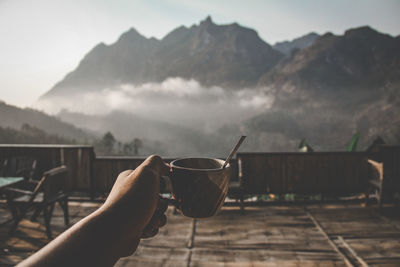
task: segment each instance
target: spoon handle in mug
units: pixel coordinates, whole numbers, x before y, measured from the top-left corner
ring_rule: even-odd
[[[238,142],[234,148],[232,150],[229,155],[226,159],[224,164],[222,168],[224,169],[232,158],[242,143],[246,137],[247,136],[241,136]]]

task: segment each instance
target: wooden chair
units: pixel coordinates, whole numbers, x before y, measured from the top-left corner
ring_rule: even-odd
[[[239,181],[229,182],[228,196],[235,198],[238,200],[239,200],[240,209],[243,213],[244,209],[244,188],[241,182]]]
[[[390,203],[398,205],[400,201],[400,146],[385,145],[381,145],[376,149],[376,153],[369,155],[368,163],[370,164],[372,170],[372,174],[370,178],[369,185],[369,190],[367,190],[367,198],[372,189],[377,193],[373,196],[378,199],[379,208],[379,212],[382,213],[383,211],[383,203]]]
[[[60,167],[54,168],[44,173],[43,176],[36,185],[33,191],[22,190],[17,188],[7,188],[7,203],[11,211],[14,220],[12,228],[10,229],[10,233],[13,233],[16,229],[19,223],[24,217],[28,211],[34,209],[34,214],[30,217],[33,222],[40,214],[43,211],[47,235],[50,240],[52,237],[50,226],[50,222],[55,203],[58,202],[64,213],[64,221],[66,226],[69,226],[68,205],[68,196],[64,189],[67,170],[66,166],[62,166]]]
[[[228,192],[228,196],[235,199],[240,202],[240,208],[241,212],[244,212],[244,192],[243,179],[240,164],[241,166],[240,157],[238,160],[234,159],[233,158],[230,162],[231,168],[231,180],[229,184]]]

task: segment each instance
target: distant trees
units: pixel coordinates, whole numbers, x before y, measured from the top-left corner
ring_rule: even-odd
[[[143,146],[143,142],[138,138],[134,138],[132,141],[124,144],[123,149],[124,154],[129,155],[135,155],[135,156],[139,155],[139,149]]]
[[[143,146],[143,141],[138,138],[134,138],[132,141],[125,143],[118,142],[117,140],[111,132],[107,132],[99,141],[94,144],[95,148],[96,154],[103,155],[132,155],[139,156],[139,151]]]
[[[348,146],[347,147],[346,151],[349,152],[355,152],[357,149],[358,142],[360,138],[360,133],[358,132],[356,132],[352,137]],[[299,144],[298,146],[298,150],[301,152],[314,152],[314,151],[311,146],[307,143],[305,139],[302,139]],[[382,138],[378,136],[376,140],[375,138],[373,145],[376,142],[383,144],[384,142]],[[367,151],[369,149],[368,147]]]
[[[64,138],[57,135],[48,134],[43,130],[28,124],[23,124],[19,130],[18,129],[6,128],[0,127],[0,143],[7,144],[75,144],[77,141]],[[110,131],[105,133],[101,139],[88,142],[86,143],[94,146],[97,155],[116,155],[139,156],[140,152],[143,147],[143,142],[140,138],[135,138],[131,141],[126,143],[119,142]]]
[[[116,142],[116,140],[114,136],[113,136],[111,132],[107,132],[103,137],[101,141],[102,146],[103,145],[105,152],[109,154],[113,154],[114,146]]]
[[[115,152],[116,139],[115,138],[111,132],[106,132],[101,139],[97,141],[95,141],[94,146],[97,154],[104,155],[113,155],[117,154]]]

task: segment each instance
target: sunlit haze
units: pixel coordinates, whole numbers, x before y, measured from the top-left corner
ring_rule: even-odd
[[[313,31],[321,34],[330,31],[341,35],[346,29],[363,25],[369,25],[378,30],[395,36],[399,34],[400,24],[399,14],[400,8],[400,1],[367,1],[363,0],[351,1],[250,1],[186,1],[180,0],[158,1],[144,1],[122,0],[114,1],[96,0],[74,1],[59,0],[17,1],[0,0],[0,33],[2,41],[0,43],[0,99],[14,105],[29,106],[42,94],[49,90],[53,85],[76,67],[85,54],[99,42],[112,43],[124,32],[133,27],[146,37],[162,38],[168,32],[181,25],[190,26],[204,19],[207,15],[211,15],[216,24],[223,24],[237,22],[241,25],[255,29],[263,39],[271,45],[279,41],[292,39]]]

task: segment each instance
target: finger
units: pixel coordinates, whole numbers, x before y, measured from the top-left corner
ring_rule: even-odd
[[[160,217],[159,226],[160,227],[164,227],[162,226],[166,225],[167,220],[167,216],[164,214]]]
[[[142,231],[141,238],[146,238],[151,237],[153,232],[154,232],[154,229],[144,229],[146,230]]]
[[[159,231],[159,229],[157,228],[150,231],[147,231],[142,233],[141,238],[150,238],[155,236]]]
[[[153,215],[153,216],[149,222],[145,227],[143,231],[150,232],[154,229],[159,227],[161,216],[157,214]]]
[[[166,212],[166,211],[168,207],[168,201],[165,199],[161,197],[159,197],[158,205],[156,211],[156,213],[160,214],[160,215]]]
[[[161,167],[161,175],[167,175],[169,174],[171,170],[171,166],[168,164],[164,162],[163,163]]]
[[[149,224],[147,224],[145,228],[142,232],[142,237],[150,237],[155,235],[154,232],[158,229],[159,229],[161,223],[164,223],[164,218],[163,218],[159,216],[158,217],[152,218],[152,219]],[[165,217],[165,221],[166,223],[166,219]]]
[[[147,238],[153,237],[158,234],[159,230],[159,228],[154,229],[152,232],[147,233],[147,237],[146,235]]]
[[[128,176],[134,171],[130,169],[129,169],[127,170],[126,170],[122,172],[118,175],[118,177],[123,176]]]
[[[166,164],[160,156],[156,155],[152,155],[147,158],[146,159],[141,165],[143,168],[144,166],[148,167],[153,170],[158,174],[156,175],[165,175],[169,174],[170,170],[170,168],[169,164]]]
[[[154,229],[154,230],[151,234],[151,236],[156,236],[154,235],[158,234],[159,230],[159,228],[158,228]]]

